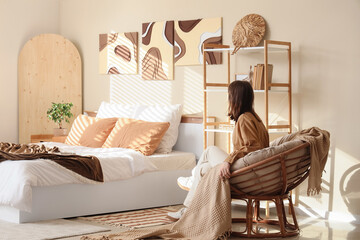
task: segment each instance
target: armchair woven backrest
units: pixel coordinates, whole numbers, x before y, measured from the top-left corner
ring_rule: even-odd
[[[267,149],[260,150],[254,154],[244,157],[244,159],[239,159],[241,168],[236,170],[233,170],[230,179],[232,196],[240,198],[246,196],[261,196],[282,195],[289,192],[305,180],[309,173],[310,167],[310,157],[309,144],[298,140],[290,142],[282,146],[270,147]],[[259,158],[261,151],[274,154],[273,155],[260,160],[252,161],[252,158]]]

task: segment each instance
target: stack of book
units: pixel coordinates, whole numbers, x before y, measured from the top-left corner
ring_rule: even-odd
[[[264,73],[265,71],[264,64],[256,64],[258,65],[254,66],[252,82],[252,86],[254,90],[264,90],[265,88],[265,78]],[[267,70],[268,72],[268,83],[271,83],[272,79],[273,66],[272,64],[268,64]]]

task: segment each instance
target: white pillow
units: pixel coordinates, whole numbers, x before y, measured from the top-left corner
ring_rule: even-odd
[[[137,106],[133,105],[124,105],[120,104],[108,103],[103,101],[100,106],[97,113],[96,117],[99,118],[115,118],[113,117],[122,118],[134,118],[135,116],[135,112],[137,108]]]
[[[158,153],[170,153],[177,140],[178,136],[178,132],[179,126],[181,120],[182,112],[182,104],[177,104],[175,105],[163,105],[145,106],[143,105],[138,107],[135,112],[135,119],[153,122],[169,122],[170,126],[163,137],[156,151]]]

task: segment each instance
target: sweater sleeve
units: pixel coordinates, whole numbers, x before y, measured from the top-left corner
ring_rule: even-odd
[[[261,148],[261,145],[259,140],[258,131],[255,124],[250,120],[245,118],[239,118],[239,119],[235,127],[235,130],[233,134],[237,135],[234,137],[238,137],[238,141],[240,142],[240,146],[238,149],[234,149],[234,150],[225,160],[225,161],[230,163],[231,164],[240,158],[251,152],[255,151]]]

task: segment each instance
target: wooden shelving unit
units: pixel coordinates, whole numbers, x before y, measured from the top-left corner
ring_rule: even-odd
[[[230,142],[231,131],[222,130],[220,129],[215,129],[222,124],[230,124],[230,118],[225,122],[207,122],[208,117],[207,110],[207,102],[208,92],[215,91],[219,91],[219,89],[209,89],[209,87],[221,87],[220,91],[227,90],[230,83],[230,59],[231,49],[229,45],[207,44],[203,44],[203,68],[204,76],[203,80],[204,94],[204,98],[203,123],[204,129],[203,136],[204,150],[207,146],[207,136],[208,132],[224,132],[228,134],[228,138],[227,151],[230,152]],[[207,82],[206,67],[207,69],[206,58],[206,52],[210,52],[213,51],[227,51],[227,65],[228,69],[227,73],[228,75],[227,79],[227,83],[211,83]]]
[[[290,134],[292,130],[292,99],[291,76],[291,42],[276,41],[270,40],[264,40],[264,62],[265,68],[264,72],[265,84],[265,125],[267,129],[287,129]],[[269,125],[269,87],[280,87],[286,89],[288,94],[288,105],[289,107],[288,112],[288,124],[284,125]],[[268,71],[267,71],[269,52],[269,45],[274,45],[279,47],[274,49],[282,49],[287,51],[288,59],[288,82],[284,83],[269,83],[268,76]]]
[[[265,85],[265,90],[255,92],[264,92],[265,98],[264,102],[265,106],[265,115],[264,124],[268,130],[278,130],[287,129],[290,134],[292,130],[292,103],[291,72],[291,43],[287,42],[270,40],[264,40],[264,46],[254,47],[240,48],[236,54],[250,53],[255,52],[264,54],[263,62],[265,67],[264,71]],[[213,129],[209,129],[209,127],[219,126],[222,124],[230,124],[230,120],[223,122],[209,122],[206,120],[208,115],[207,112],[207,102],[208,94],[212,92],[223,92],[227,93],[227,88],[231,82],[230,71],[230,56],[233,49],[229,45],[203,44],[203,69],[204,107],[203,113],[204,135],[204,150],[207,146],[206,136],[207,132],[224,132],[228,134],[228,152],[230,152],[230,138],[231,130]],[[269,90],[271,87],[282,88],[282,92],[287,93],[288,101],[288,124],[280,125],[269,125],[269,92],[273,91],[275,90]],[[219,52],[217,51],[227,52],[227,71],[228,75],[227,79],[227,83],[211,83],[207,82],[207,66],[205,58],[205,53],[208,52]],[[288,61],[288,81],[283,83],[269,83],[268,69],[269,52],[286,52]]]

